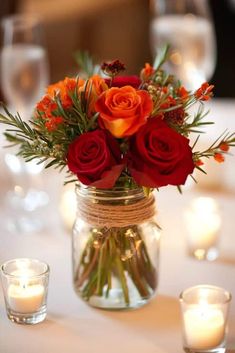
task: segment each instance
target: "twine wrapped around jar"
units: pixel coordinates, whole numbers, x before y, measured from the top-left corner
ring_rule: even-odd
[[[125,227],[134,224],[140,224],[150,220],[155,214],[155,199],[153,195],[148,196],[132,204],[121,205],[117,205],[105,204],[96,203],[89,198],[81,197],[78,198],[78,215],[85,221],[90,224],[101,227]]]

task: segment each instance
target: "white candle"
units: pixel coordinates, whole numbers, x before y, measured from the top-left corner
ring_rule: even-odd
[[[200,197],[195,199],[192,205],[192,209],[187,211],[185,214],[188,228],[188,239],[190,246],[194,249],[208,249],[212,247],[216,244],[218,237],[221,224],[221,219],[218,213],[216,201],[211,198],[205,197]]]
[[[220,309],[212,307],[208,305],[200,305],[196,307],[188,309],[184,312],[184,326],[186,342],[189,348],[200,349],[207,349],[215,347],[221,344],[223,340],[225,332],[225,325],[223,313]]]
[[[46,304],[49,275],[49,266],[45,263],[35,259],[22,258],[10,260],[4,263],[1,268],[1,277],[3,285],[3,289],[6,306],[7,316],[13,322],[24,324],[35,324],[41,322],[45,319],[47,307]]]
[[[184,328],[183,333],[184,347],[185,351],[203,352],[216,351],[225,347],[226,333],[226,326],[229,304],[231,300],[231,294],[223,288],[205,284],[192,287],[185,290],[180,294],[180,301]]]
[[[11,309],[19,313],[33,313],[40,309],[43,303],[44,297],[44,286],[40,284],[33,284],[20,282],[17,284],[10,284],[8,288],[8,302]]]

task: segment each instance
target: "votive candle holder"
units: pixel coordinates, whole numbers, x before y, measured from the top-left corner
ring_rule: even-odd
[[[5,262],[1,267],[1,276],[7,315],[11,321],[21,324],[36,324],[43,321],[45,319],[47,311],[47,298],[49,278],[49,266],[45,263],[35,259],[23,258],[15,259]]]
[[[199,285],[187,289],[180,294],[180,299],[183,327],[183,345],[185,353],[220,353],[225,352],[226,343],[227,321],[229,305],[231,298],[231,294],[226,290],[219,287],[208,285]]]

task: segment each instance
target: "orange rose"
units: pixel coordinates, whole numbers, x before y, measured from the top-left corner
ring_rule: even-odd
[[[130,86],[124,86],[120,88],[113,87],[103,92],[96,102],[95,107],[96,111],[100,113],[100,119],[101,125],[111,132],[113,136],[120,138],[133,135],[141,126],[145,124],[153,108],[153,103],[149,94],[143,90],[137,90]]]
[[[98,75],[92,75],[94,76],[90,77],[88,84],[88,91],[90,87],[91,82],[92,84],[92,94],[97,95],[95,96],[100,96],[104,91],[108,89],[108,85],[104,82],[106,81]]]
[[[90,92],[89,103],[88,101],[89,106],[88,113],[89,116],[94,114],[95,112],[95,103],[100,95],[106,90],[108,89],[108,85],[104,82],[106,81],[98,75],[93,75],[95,76],[90,77],[87,84],[86,93]],[[84,85],[78,90],[82,91],[85,89],[85,85]],[[86,96],[86,98],[88,98],[88,94]]]

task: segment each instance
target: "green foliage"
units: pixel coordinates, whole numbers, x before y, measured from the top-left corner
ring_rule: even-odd
[[[170,48],[169,44],[166,45],[161,49],[156,57],[154,62],[153,67],[156,71],[157,72],[166,61],[168,57],[169,52],[169,48]]]
[[[89,51],[76,51],[74,55],[75,60],[81,72],[86,78],[90,77],[98,71],[97,68],[94,63],[93,59],[88,52]]]

